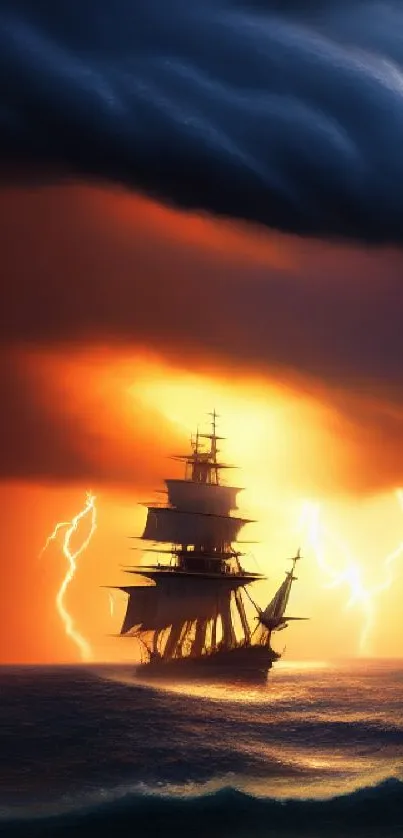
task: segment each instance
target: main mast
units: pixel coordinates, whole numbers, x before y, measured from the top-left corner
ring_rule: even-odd
[[[234,545],[241,528],[251,521],[230,514],[237,509],[236,500],[240,488],[224,485],[221,481],[221,472],[232,467],[218,460],[219,450],[216,443],[224,437],[217,436],[217,414],[213,410],[211,433],[197,433],[191,440],[191,453],[184,455],[174,455],[173,459],[185,462],[185,474],[183,479],[166,479],[167,503],[163,505],[148,505],[147,521],[141,539],[154,542],[153,552],[171,552],[170,569],[180,572],[214,575],[245,575],[239,561],[241,554]],[[207,451],[202,444],[202,440],[208,440]],[[157,546],[165,543],[165,549]]]

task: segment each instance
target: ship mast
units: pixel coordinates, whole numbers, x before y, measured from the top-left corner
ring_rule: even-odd
[[[226,485],[221,479],[222,470],[233,467],[219,460],[217,414],[214,409],[210,433],[197,433],[191,440],[191,453],[173,457],[185,463],[184,479],[166,479],[167,503],[158,505],[149,504],[146,523],[141,540],[154,543],[146,550],[161,553],[171,552],[171,563],[126,568],[127,572],[148,578],[153,584],[129,585],[121,588],[128,596],[127,609],[121,632],[125,636],[137,637],[148,651],[150,658],[165,661],[188,657],[197,659],[206,654],[229,652],[240,646],[269,646],[271,633],[286,627],[287,622],[296,618],[285,615],[299,553],[292,560],[292,568],[265,609],[260,609],[249,594],[248,584],[265,577],[261,574],[245,571],[240,562],[241,552],[235,548],[238,533],[249,520],[232,514],[237,508],[236,499],[240,488]],[[254,613],[250,620],[247,605],[252,605]],[[241,637],[236,637],[235,622],[241,630]],[[207,451],[202,441],[208,441]]]
[[[225,438],[223,437],[218,437],[216,431],[216,422],[218,415],[215,410],[209,414],[212,418],[212,428],[211,433],[200,433],[198,427],[195,438],[191,437],[192,455],[176,455],[173,459],[185,460],[186,466],[185,478],[193,482],[202,483],[209,485],[220,485],[220,469],[231,467],[217,462],[217,441]],[[210,450],[204,453],[200,447],[200,439],[206,439],[210,441]]]
[[[138,638],[151,663],[164,664],[187,658],[196,660],[211,655],[228,660],[228,656],[259,646],[276,655],[269,645],[272,632],[284,629],[289,621],[305,618],[287,616],[286,612],[300,551],[292,559],[292,566],[264,611],[255,603],[248,590],[249,583],[265,578],[262,574],[245,571],[240,562],[241,554],[236,543],[240,530],[250,520],[233,514],[237,509],[237,496],[241,489],[221,481],[222,470],[233,467],[221,461],[217,442],[223,438],[217,435],[217,412],[213,410],[210,433],[197,433],[191,440],[191,453],[173,457],[185,463],[184,479],[165,479],[167,500],[165,504],[147,504],[147,519],[140,539],[153,544],[145,551],[171,554],[170,563],[125,568],[127,572],[147,578],[150,582],[120,587],[128,596],[126,613],[121,630],[122,636]]]
[[[223,484],[220,472],[233,467],[218,460],[219,450],[216,443],[223,438],[217,434],[217,414],[215,410],[211,413],[212,420],[210,433],[197,433],[191,440],[191,453],[174,455],[173,459],[185,462],[185,479],[166,479],[167,503],[163,505],[148,505],[147,521],[141,539],[153,542],[155,546],[150,549],[163,553],[169,544],[172,557],[170,566],[184,572],[197,572],[203,574],[243,574],[239,559],[242,554],[233,546],[241,529],[249,520],[231,514],[237,509],[236,500],[240,488]],[[209,440],[207,450],[203,446],[203,440]]]
[[[218,648],[232,649],[237,643],[233,624],[234,611],[238,616],[245,642],[250,640],[250,629],[241,595],[244,585],[265,577],[261,574],[245,571],[240,564],[241,552],[235,548],[238,532],[250,520],[231,514],[237,510],[237,495],[241,488],[224,484],[221,478],[222,471],[233,467],[219,460],[218,441],[224,438],[217,434],[217,414],[215,410],[211,414],[211,429],[209,433],[197,433],[191,440],[191,453],[174,455],[174,459],[185,462],[185,473],[183,479],[166,479],[167,502],[163,504],[147,504],[147,519],[141,540],[154,543],[147,550],[163,553],[171,552],[171,563],[126,568],[127,572],[143,576],[154,582],[154,586],[130,586],[123,588],[129,595],[127,612],[122,629],[123,634],[147,636],[153,655],[160,654],[164,660],[186,656],[197,657]]]

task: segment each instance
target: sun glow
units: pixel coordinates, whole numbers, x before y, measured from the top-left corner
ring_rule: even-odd
[[[301,546],[305,560],[299,570],[300,581],[293,591],[293,611],[313,618],[304,630],[303,645],[318,640],[317,620],[321,622],[320,654],[325,652],[321,645],[322,639],[324,599],[320,591],[338,591],[338,656],[351,648],[351,625],[342,618],[345,608],[360,619],[357,654],[369,655],[387,612],[380,599],[387,590],[393,598],[392,587],[396,571],[395,563],[403,554],[399,522],[393,519],[389,494],[366,498],[334,492],[334,478],[342,482],[335,472],[344,456],[343,466],[348,480],[348,463],[342,438],[335,441],[330,410],[304,395],[286,388],[268,387],[257,382],[240,387],[238,381],[230,382],[199,375],[183,375],[167,370],[163,377],[156,371],[149,370],[136,394],[191,436],[197,426],[206,431],[209,419],[205,410],[215,407],[220,415],[218,430],[226,438],[222,444],[224,461],[240,466],[240,472],[228,472],[227,480],[246,488],[239,498],[241,510],[258,521],[243,530],[240,538],[261,543],[245,545],[244,565],[270,574],[270,585],[276,584],[284,572],[284,559]],[[321,504],[304,503],[303,520],[296,533],[295,518],[311,479],[313,492],[321,498]],[[379,561],[382,545],[394,539],[398,544]],[[328,508],[341,522],[337,529],[328,523]],[[403,489],[397,489],[396,496],[403,512]],[[331,636],[333,620],[323,632]],[[391,620],[389,596],[387,619]],[[345,591],[345,604],[339,600]],[[329,462],[329,443],[333,456]]]
[[[281,641],[287,643],[287,659],[343,657],[354,655],[400,655],[399,626],[402,585],[398,575],[403,557],[401,512],[389,493],[353,495],[348,483],[349,472],[345,462],[337,473],[345,446],[342,433],[336,439],[329,409],[295,389],[233,378],[184,373],[151,359],[112,363],[106,368],[102,357],[93,372],[87,358],[83,362],[87,382],[95,377],[97,392],[112,394],[118,432],[121,403],[118,393],[123,393],[124,423],[118,440],[123,449],[134,439],[145,440],[140,459],[133,459],[134,481],[145,480],[129,485],[124,494],[104,496],[102,514],[103,534],[96,563],[77,561],[88,543],[81,538],[96,521],[96,511],[89,500],[73,521],[62,520],[47,539],[46,548],[55,540],[67,562],[67,571],[58,590],[57,610],[67,636],[73,641],[82,659],[120,659],[133,656],[127,645],[108,638],[111,625],[118,630],[127,598],[116,591],[94,595],[94,587],[126,583],[120,566],[141,560],[141,553],[128,553],[127,535],[139,535],[144,525],[146,511],[141,501],[161,500],[161,494],[152,497],[154,489],[161,490],[163,477],[182,477],[182,465],[163,457],[187,452],[191,435],[199,424],[200,432],[209,431],[209,411],[216,407],[223,461],[238,467],[223,474],[225,482],[245,489],[238,494],[239,513],[257,522],[246,525],[241,534],[244,569],[263,572],[270,578],[256,592],[255,598],[259,605],[266,605],[288,567],[286,560],[301,546],[302,558],[288,613],[309,618],[306,623],[291,624]],[[303,498],[317,498],[318,503],[304,504],[304,521],[297,527]],[[153,440],[161,425],[167,432],[154,451]],[[86,635],[99,637],[100,647],[91,649]],[[138,424],[144,412],[145,421],[151,416],[151,430]],[[395,493],[403,513],[403,488]],[[74,585],[74,611],[70,605],[69,596]],[[154,463],[151,479],[148,469],[150,460]],[[75,387],[80,376],[70,376]],[[109,379],[113,380],[116,390],[109,389]],[[74,579],[78,563],[80,573]]]

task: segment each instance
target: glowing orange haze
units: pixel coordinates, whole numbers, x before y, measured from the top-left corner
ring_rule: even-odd
[[[148,457],[143,458],[144,479],[137,479],[137,489],[114,491],[106,485],[65,487],[12,485],[2,489],[0,498],[7,527],[2,527],[1,546],[9,581],[3,612],[2,660],[38,661],[80,660],[79,648],[65,636],[55,606],[55,597],[67,567],[60,545],[51,544],[40,560],[35,557],[57,521],[71,520],[84,504],[86,487],[97,493],[98,528],[86,552],[79,557],[77,575],[66,592],[65,603],[81,635],[90,643],[94,660],[131,658],[130,642],[109,637],[119,629],[124,607],[124,595],[116,595],[112,616],[107,591],[99,586],[122,583],[124,577],[119,565],[136,560],[126,536],[140,533],[146,511],[136,503],[149,500],[165,474],[179,473],[177,465],[162,457],[186,445],[190,434],[211,405],[222,413],[222,430],[228,438],[225,449],[227,460],[241,466],[234,482],[247,488],[240,498],[243,511],[258,519],[243,536],[262,541],[250,547],[254,554],[244,560],[252,568],[255,562],[270,575],[270,583],[262,593],[263,599],[279,581],[287,565],[286,560],[301,544],[304,556],[291,605],[293,614],[311,617],[310,623],[293,626],[277,640],[281,648],[286,641],[288,658],[347,656],[359,653],[392,656],[401,654],[399,637],[400,605],[403,589],[401,568],[396,558],[396,584],[373,599],[373,620],[362,650],[359,642],[369,613],[358,591],[358,601],[345,609],[355,590],[345,571],[350,566],[341,548],[325,538],[321,544],[331,575],[321,568],[312,532],[300,522],[305,500],[322,501],[322,517],[332,533],[348,544],[362,571],[362,580],[366,593],[388,577],[381,562],[403,539],[403,515],[392,492],[364,499],[332,493],[332,485],[341,485],[349,464],[343,443],[334,439],[330,411],[297,391],[249,381],[233,384],[201,374],[190,376],[149,357],[139,356],[133,361],[102,353],[67,359],[43,357],[49,380],[69,382],[69,397],[78,412],[88,409],[88,391],[113,391],[118,380],[121,397],[103,419],[128,433],[128,424],[122,423],[121,406],[131,404],[170,429],[163,446],[159,444],[157,462],[152,444],[154,429],[147,430]],[[97,427],[101,442],[105,443],[102,413],[85,416],[90,427]],[[329,587],[343,571],[345,576],[338,587]],[[76,543],[86,537],[85,522]],[[330,467],[329,450],[338,468]],[[85,379],[87,394],[79,397]],[[318,499],[315,486],[321,486],[321,495]]]
[[[322,321],[323,275],[332,294],[338,286],[360,309],[364,283],[376,295],[386,256],[263,233],[174,212],[136,198],[99,189],[60,187],[47,190],[10,190],[0,194],[0,245],[10,286],[5,328],[12,350],[7,351],[8,377],[18,397],[10,425],[16,457],[22,450],[24,461],[0,483],[2,579],[0,661],[77,661],[80,650],[64,632],[55,600],[68,567],[60,545],[53,542],[39,560],[38,554],[57,521],[71,521],[84,505],[86,489],[97,495],[98,527],[87,550],[77,558],[77,573],[64,593],[64,604],[97,660],[131,658],[131,642],[114,638],[124,610],[124,597],[117,594],[112,616],[106,584],[119,585],[125,578],[119,566],[135,560],[126,536],[141,533],[146,511],[138,502],[150,500],[165,476],[180,474],[179,466],[165,457],[188,444],[189,435],[213,406],[222,416],[222,432],[227,438],[225,457],[240,466],[233,479],[246,490],[240,497],[241,510],[258,520],[241,537],[260,541],[245,562],[253,568],[255,560],[271,579],[263,598],[277,585],[287,565],[285,560],[301,546],[304,557],[289,609],[295,614],[312,618],[278,636],[280,649],[286,641],[288,658],[318,658],[358,654],[401,656],[403,576],[401,554],[384,564],[403,539],[403,515],[393,489],[403,465],[399,432],[401,408],[349,388],[342,390],[342,369],[333,383],[332,340],[339,340],[340,325]],[[300,323],[291,303],[279,297],[279,320],[268,305],[268,325],[261,337],[268,356],[248,355],[253,319],[244,318],[242,293],[230,317],[227,302],[255,267],[253,291],[270,275],[277,290],[288,271],[295,270],[292,289],[321,290],[320,303],[309,324]],[[329,379],[310,380],[306,371],[328,334]],[[70,541],[73,554],[87,534],[85,519]],[[200,305],[209,318],[207,332],[198,331]],[[320,521],[328,531],[321,533],[315,504],[321,503]],[[298,360],[304,345],[306,368],[300,370]],[[319,317],[320,323],[313,346],[309,338]],[[388,262],[397,271],[400,263],[393,253]],[[379,433],[378,415],[385,421],[386,433]],[[33,278],[44,279],[39,296]],[[242,331],[244,343],[238,351],[236,341]],[[381,589],[392,573],[394,585]],[[356,281],[343,275],[348,265]],[[21,314],[24,296],[31,302]],[[354,317],[345,324],[355,332]],[[218,280],[222,299],[215,297]],[[368,421],[361,433],[361,417]],[[222,342],[212,343],[218,332]]]

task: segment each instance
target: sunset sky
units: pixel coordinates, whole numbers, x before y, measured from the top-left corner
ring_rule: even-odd
[[[126,536],[140,534],[146,514],[141,502],[153,498],[164,477],[181,475],[181,468],[168,455],[187,451],[190,433],[214,406],[220,415],[226,458],[239,466],[233,481],[246,489],[240,497],[241,510],[259,520],[241,535],[259,542],[244,563],[266,571],[274,589],[299,545],[304,553],[289,610],[311,620],[291,627],[275,641],[289,659],[401,655],[403,554],[385,562],[403,542],[403,508],[396,490],[403,486],[402,295],[402,225],[401,154],[394,141],[401,128],[393,108],[394,96],[402,96],[390,66],[396,44],[374,28],[357,28],[357,62],[344,53],[338,9],[315,30],[299,29],[299,13],[271,29],[278,62],[293,48],[294,70],[282,71],[280,89],[267,91],[278,133],[266,149],[259,136],[267,129],[258,119],[263,68],[253,62],[253,16],[244,20],[245,84],[256,92],[245,105],[240,78],[230,78],[215,52],[211,65],[218,92],[214,99],[206,80],[188,74],[201,98],[193,123],[177,117],[189,106],[192,90],[180,86],[181,31],[163,30],[180,57],[167,68],[179,76],[166,82],[167,109],[175,116],[166,120],[157,60],[135,94],[156,109],[152,117],[145,111],[138,136],[126,114],[115,36],[110,30],[110,53],[101,78],[86,3],[82,3],[82,43],[78,34],[78,5],[73,2],[69,28],[45,2],[34,23],[20,0],[8,20],[10,80],[2,143],[5,164],[0,194],[0,246],[3,288],[0,329],[2,562],[0,656],[2,662],[79,661],[79,650],[65,634],[54,601],[67,565],[57,542],[39,559],[40,550],[57,521],[69,521],[83,506],[87,489],[97,495],[98,527],[87,551],[81,555],[66,601],[77,627],[90,644],[94,660],[125,660],[131,655],[127,643],[111,636],[119,630],[125,599],[117,594],[113,611],[104,585],[123,583],[122,565],[139,559]],[[310,49],[330,83],[346,91],[325,104],[326,87],[315,81],[307,57]],[[293,124],[276,108],[282,98],[292,98]],[[229,50],[237,33],[234,17],[221,47]],[[304,102],[320,114],[310,133]],[[374,131],[358,129],[353,120],[358,100],[362,121]],[[205,25],[218,37],[218,19],[206,13]],[[59,112],[58,85],[69,117],[65,124]],[[207,72],[207,60],[195,48],[195,65]],[[164,57],[168,47],[153,29],[155,41]],[[385,106],[393,114],[386,128],[380,124]],[[60,61],[60,76],[51,84],[51,69]],[[21,76],[21,45],[26,49],[25,77]],[[223,100],[229,105],[223,142]],[[119,0],[117,16],[127,14],[127,3]],[[93,105],[93,122],[87,126],[84,113]],[[366,3],[353,4],[357,22]],[[194,37],[199,22],[185,19]],[[7,27],[0,16],[0,42]],[[314,531],[314,514],[323,526]]]
[[[76,660],[79,652],[65,636],[53,603],[66,563],[57,544],[38,560],[43,543],[57,521],[68,520],[82,508],[87,488],[97,496],[99,527],[87,552],[80,557],[77,575],[66,600],[80,630],[92,643],[95,659],[125,657],[130,651],[108,635],[117,631],[125,602],[118,594],[113,618],[104,585],[122,583],[120,565],[141,558],[129,551],[128,535],[139,534],[146,514],[139,502],[152,499],[164,476],[181,475],[181,466],[166,457],[187,448],[190,433],[214,405],[221,414],[227,459],[241,467],[234,480],[247,490],[241,495],[242,509],[257,520],[243,536],[262,543],[251,546],[259,565],[277,585],[286,566],[285,558],[302,545],[304,557],[290,610],[312,619],[287,631],[288,656],[303,657],[357,654],[365,612],[361,602],[344,610],[353,590],[347,581],[329,590],[333,579],[318,564],[311,533],[301,522],[304,502],[320,503],[323,524],[350,549],[368,589],[385,579],[382,561],[403,539],[403,512],[393,491],[403,482],[398,358],[394,360],[389,332],[397,318],[393,294],[384,295],[386,265],[391,286],[399,281],[400,254],[390,249],[370,253],[363,248],[309,241],[165,209],[142,198],[107,188],[74,185],[3,189],[1,196],[1,249],[7,277],[7,304],[2,310],[2,529],[3,581],[2,660],[37,661]],[[398,626],[403,585],[400,561],[395,561],[395,586],[375,599],[375,621],[364,652],[383,655],[400,655]],[[349,562],[331,537],[324,536],[325,559],[338,574]],[[384,307],[376,347],[372,328]]]

